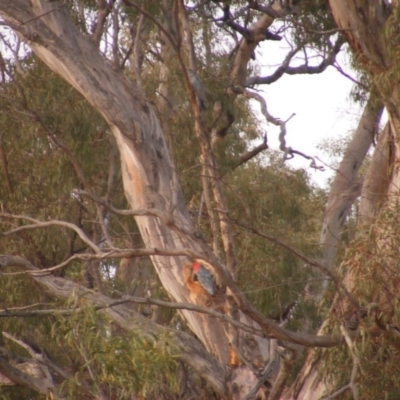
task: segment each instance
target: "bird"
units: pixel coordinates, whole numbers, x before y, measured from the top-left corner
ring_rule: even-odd
[[[201,264],[198,262],[193,262],[192,265],[195,281],[196,281],[206,290],[209,295],[214,296],[215,292],[214,278],[210,271]]]
[[[202,111],[206,109],[205,100],[205,94],[203,85],[195,70],[191,69],[187,70],[190,83],[196,95],[197,102]]]

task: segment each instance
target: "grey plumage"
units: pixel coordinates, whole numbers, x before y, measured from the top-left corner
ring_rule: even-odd
[[[188,69],[188,72],[189,80],[196,95],[196,97],[198,104],[203,111],[206,107],[205,102],[205,95],[204,88],[200,79],[195,71],[191,69]]]
[[[197,262],[196,262],[191,265],[195,274],[195,277],[199,284],[212,296],[215,294],[214,280],[213,276],[209,270],[199,263]]]

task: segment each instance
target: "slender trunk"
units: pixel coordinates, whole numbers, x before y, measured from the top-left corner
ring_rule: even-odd
[[[323,253],[322,259],[325,267],[331,271],[334,267],[338,249],[341,245],[341,238],[343,227],[352,206],[361,193],[362,181],[358,176],[359,170],[371,146],[376,135],[383,109],[382,105],[375,100],[370,99],[365,107],[357,128],[352,139],[348,145],[336,174],[329,193],[322,226],[320,242]],[[329,282],[325,280],[319,289],[317,298],[321,298]]]
[[[354,186],[361,186],[357,181],[357,174],[371,144],[382,112],[382,107],[371,107],[367,104],[354,135],[347,148],[334,180],[328,199],[321,237],[321,242],[325,249],[326,265],[333,269],[337,250],[342,232],[342,227],[348,210],[361,192],[361,188],[356,188],[356,194],[349,196],[354,190]],[[319,371],[323,362],[323,354],[311,350],[301,371],[292,387],[285,395],[284,399],[320,399],[323,394],[330,389],[322,379]],[[375,166],[375,160],[380,158],[381,150],[385,136],[381,135],[367,174],[367,178]],[[325,334],[325,322],[317,334]],[[372,183],[368,178],[364,180],[364,185]],[[363,186],[363,194],[365,190]]]
[[[330,0],[329,4],[338,27],[342,29],[360,66],[368,70],[369,74],[382,74],[392,62],[390,52],[385,51],[389,48],[383,35],[383,28],[390,14],[390,7],[387,7],[386,2],[346,0]],[[396,143],[399,137],[395,135],[395,123],[397,112],[400,108],[400,100],[382,91],[380,93],[382,102],[389,111],[389,123],[392,128],[392,136],[389,140],[387,132],[381,136],[362,188],[362,193],[365,197],[361,203],[360,215],[370,217],[375,215],[382,203],[390,197],[391,188],[398,187],[398,182],[392,169],[399,157],[396,144],[390,143],[394,138]],[[329,388],[319,372],[324,361],[324,354],[311,351],[293,386],[286,394],[285,399],[318,399],[323,395],[332,395],[334,383]],[[340,190],[336,190],[330,195],[323,231],[323,237],[326,245],[332,246],[325,253],[327,265],[333,269],[336,251],[335,246],[339,241],[339,236],[343,218],[348,205],[345,200],[337,203],[340,207],[334,205],[339,200]],[[343,178],[350,178],[349,184],[341,183],[342,177],[338,177],[335,181],[338,189],[350,189],[355,175],[351,172],[351,167],[357,166],[358,159],[354,158]],[[350,268],[344,281],[350,291],[354,283],[353,272]],[[337,296],[334,303],[342,309],[348,308],[347,301]],[[362,151],[353,154],[360,154],[365,151],[368,146],[368,141],[361,145]],[[372,118],[365,124],[374,128]],[[323,332],[327,323],[326,320],[319,332]],[[390,156],[386,156],[388,147],[392,149]],[[380,182],[375,181],[377,172],[379,176]],[[397,201],[398,194],[391,199]],[[353,390],[350,384],[346,390]],[[379,114],[376,108],[374,114]],[[364,132],[368,136],[368,129]]]
[[[358,226],[368,226],[374,220],[382,206],[386,197],[388,191],[390,171],[390,165],[393,165],[391,143],[389,139],[390,124],[388,122],[380,136],[380,137],[365,178],[362,190],[358,217],[359,219]]]

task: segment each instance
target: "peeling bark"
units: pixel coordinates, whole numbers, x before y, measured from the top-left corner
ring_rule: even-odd
[[[375,72],[381,72],[385,69],[391,65],[385,53],[386,46],[382,35],[383,27],[387,20],[390,14],[390,9],[385,5],[383,1],[367,0],[330,0],[329,2],[333,16],[339,28],[343,29],[343,31],[352,49],[361,62],[368,66]]]

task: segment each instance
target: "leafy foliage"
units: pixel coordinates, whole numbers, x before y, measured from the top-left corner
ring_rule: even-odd
[[[325,196],[324,192],[310,185],[306,172],[282,166],[280,157],[272,152],[265,153],[238,167],[238,160],[263,137],[259,122],[247,99],[239,96],[233,102],[229,95],[231,85],[229,74],[233,66],[231,54],[236,51],[236,33],[226,33],[223,26],[209,23],[221,11],[216,1],[188,9],[195,43],[199,75],[205,87],[208,105],[203,117],[209,135],[219,123],[217,105],[233,117],[232,125],[213,144],[213,150],[229,208],[238,261],[237,279],[242,290],[260,311],[277,319],[289,303],[299,303],[289,324],[292,329],[313,328],[320,322],[315,306],[306,296],[307,285],[315,278],[312,271],[287,250],[265,240],[265,235],[277,238],[310,257],[318,256],[317,243]],[[2,167],[6,183],[0,186],[0,198],[5,212],[42,221],[57,220],[71,223],[78,227],[99,247],[108,245],[104,229],[105,224],[114,245],[124,249],[144,247],[134,219],[112,213],[77,193],[77,189],[86,191],[122,210],[127,206],[113,140],[105,122],[76,91],[52,73],[33,56],[27,54],[21,61],[25,74],[18,74],[11,60],[6,61],[10,76],[1,85],[0,108],[0,146],[4,155]],[[67,376],[56,375],[61,394],[73,398],[89,398],[94,393],[103,393],[112,398],[129,399],[133,393],[149,399],[176,398],[184,392],[178,378],[182,374],[186,391],[198,396],[210,393],[199,377],[177,363],[168,335],[159,335],[152,341],[143,339],[140,334],[123,332],[82,299],[73,297],[66,305],[47,294],[26,275],[0,275],[3,308],[32,307],[63,310],[74,309],[73,313],[43,317],[1,319],[1,330],[12,333],[17,338],[31,340],[64,370]],[[174,56],[166,56],[157,24],[148,22],[140,31],[140,14],[131,8],[124,8],[117,20],[122,24],[117,49],[112,49],[106,39],[109,32],[105,32],[101,46],[106,58],[115,52],[126,59],[124,72],[128,78],[138,80],[130,49],[124,48],[134,36],[139,40],[143,34],[140,82],[141,88],[157,110],[161,123],[169,134],[168,140],[184,194],[199,235],[210,243],[214,240],[209,217],[204,207],[199,145],[195,139],[192,114],[180,65]],[[127,269],[111,255],[106,261],[72,261],[52,273],[72,280],[114,298],[120,298],[123,293],[167,299],[167,295],[146,258],[136,261],[128,260]],[[39,268],[44,269],[63,263],[70,257],[89,249],[77,233],[64,226],[17,230],[28,220],[9,216],[0,220],[1,232],[12,232],[0,242],[0,253],[22,256]],[[291,26],[290,30],[294,44],[326,52],[331,44],[328,39],[310,31],[331,29],[332,23],[323,1],[310,2],[298,19],[307,29]],[[90,34],[94,28],[96,1],[81,1],[82,9],[72,6],[73,15],[84,34]],[[178,314],[166,310],[160,316],[149,306],[131,306],[137,311],[173,329],[187,330]],[[4,389],[3,397],[9,399],[42,397],[24,389]],[[164,24],[165,4],[144,4],[145,11]],[[173,93],[168,113],[163,106],[162,83]],[[251,12],[246,16],[239,15],[236,20],[248,26],[260,16]],[[26,356],[26,350],[11,342],[7,347],[17,356]],[[245,1],[231,1],[232,13],[239,12]],[[259,64],[255,61],[248,72],[257,71]],[[284,22],[290,25],[294,21],[289,18]]]
[[[354,241],[348,249],[341,267],[341,273],[348,276],[349,281],[352,281],[352,295],[359,300],[360,304],[370,309],[366,318],[361,321],[360,330],[354,339],[355,353],[360,362],[360,371],[358,381],[360,392],[360,399],[370,399],[376,397],[388,399],[395,399],[400,391],[399,382],[400,370],[396,360],[399,351],[396,326],[399,322],[400,315],[399,300],[397,295],[400,279],[396,265],[399,257],[400,231],[398,225],[393,223],[400,211],[397,205],[385,207],[375,222],[363,232]],[[324,376],[338,387],[343,386],[348,383],[354,363],[354,358],[348,347],[344,345],[340,347],[324,351]],[[338,330],[338,326],[344,322],[349,314],[349,310],[337,309],[331,316],[331,328]],[[377,326],[382,329],[378,334]],[[345,398],[352,398],[350,394]]]

